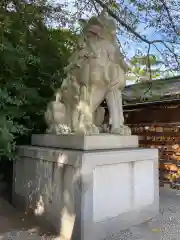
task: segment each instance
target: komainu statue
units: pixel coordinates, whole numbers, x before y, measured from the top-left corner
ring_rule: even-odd
[[[105,98],[107,103],[112,125],[111,134],[130,135],[131,133],[130,129],[124,125],[124,121],[122,105],[122,96],[121,92],[125,85],[125,73],[129,68],[123,59],[120,50],[116,41],[116,25],[114,20],[103,12],[97,17],[92,17],[84,24],[81,36],[76,50],[69,60],[69,63],[65,70],[67,71],[67,77],[63,82],[56,94],[56,100],[48,105],[45,117],[47,123],[49,127],[47,131],[59,134],[80,133],[90,135],[99,133],[99,126],[102,121],[103,123],[104,113],[100,106],[100,105]]]

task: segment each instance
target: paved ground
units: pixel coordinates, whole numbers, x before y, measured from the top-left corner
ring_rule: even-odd
[[[128,230],[124,231],[120,233],[115,236],[108,236],[105,240],[161,240],[180,240],[180,191],[172,190],[166,187],[160,189],[160,213],[158,217],[147,223],[142,224],[138,226],[135,226]],[[47,240],[54,239],[59,239],[57,238],[43,235],[43,230],[38,228],[36,223],[32,223],[32,219],[28,219],[24,216],[16,211],[15,209],[2,199],[0,199],[0,240],[36,240],[43,239]]]
[[[0,240],[44,240],[42,239],[48,240],[57,239],[54,237],[50,237],[46,235],[48,235],[48,231],[39,227],[37,223],[32,219],[28,217],[28,218],[22,213],[17,212],[17,210],[11,205],[6,201],[4,199],[0,198]]]
[[[174,190],[169,188],[169,187],[165,187],[160,189],[160,213],[158,217],[147,223],[142,224],[138,226],[133,227],[130,229],[126,231],[124,231],[124,238],[122,234],[119,238],[111,238],[114,240],[161,240],[159,239],[166,240],[180,240],[180,191]]]

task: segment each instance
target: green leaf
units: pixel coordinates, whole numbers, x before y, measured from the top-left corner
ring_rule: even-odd
[[[111,10],[112,9],[116,9],[114,10],[119,9],[119,7],[117,3],[115,2],[117,1],[113,1],[110,5]]]

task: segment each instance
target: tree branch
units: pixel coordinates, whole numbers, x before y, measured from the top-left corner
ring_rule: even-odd
[[[161,51],[159,50],[155,44],[153,44],[153,45],[160,54],[162,55]],[[174,76],[173,70],[172,72],[170,65],[168,63],[169,69]],[[165,59],[164,61],[166,61]],[[163,57],[164,59],[164,56]]]
[[[96,6],[95,2],[93,1],[95,0],[91,0],[96,12],[97,12],[98,16],[100,13],[97,7]]]
[[[178,34],[176,28],[174,24],[173,19],[168,8],[168,6],[167,6],[165,1],[164,0],[160,0],[163,5],[163,6],[167,13],[169,19],[171,23],[173,29],[176,34]]]
[[[154,40],[156,41],[152,41],[152,44],[158,43],[162,43],[169,51],[170,52],[174,55],[175,60],[179,68],[180,68],[180,63],[178,58],[180,57],[163,41],[159,40]]]
[[[151,44],[150,43],[148,47],[147,58],[147,66],[149,74],[149,78],[151,79],[148,79],[152,81],[152,73],[151,68],[150,55]]]
[[[127,24],[120,18],[110,9],[109,8],[107,3],[104,3],[100,0],[92,0],[94,1],[100,5],[104,10],[105,8],[108,14],[115,19],[118,23],[125,28],[136,37],[144,42],[148,44],[148,48],[150,52],[150,48],[152,44],[153,45],[157,43],[161,43],[172,53],[179,68],[180,70],[180,63],[178,58],[180,57],[173,51],[172,50],[165,42],[166,41],[159,40],[155,40],[151,41],[142,36],[138,33],[131,27]],[[168,10],[169,15],[168,15],[172,22],[173,24],[173,21],[168,8],[165,3],[166,9],[167,12]],[[165,0],[160,0],[161,2]],[[177,44],[175,43],[171,43],[172,44]],[[175,25],[174,28],[175,30]],[[169,41],[166,42],[168,42],[170,43]],[[176,32],[177,34],[177,31]]]
[[[144,37],[143,37],[137,32],[122,20],[111,10],[109,8],[107,4],[108,3],[104,3],[100,0],[90,0],[95,2],[98,3],[103,9],[107,9],[106,10],[109,14],[111,16],[118,22],[119,22],[121,26],[125,27],[127,30],[139,39],[148,44],[148,45],[151,44],[160,42],[158,43],[162,42],[161,43],[164,41],[160,40],[156,40],[150,41]],[[168,41],[166,41],[171,43],[174,44],[180,44],[180,43],[177,43]],[[162,1],[164,0],[160,0]],[[176,32],[177,34],[177,31]]]
[[[110,17],[111,16],[124,27],[135,36],[144,42],[148,44],[150,44],[150,40],[149,42],[146,38],[143,37],[127,24],[116,15],[113,11],[109,9],[108,5],[104,3],[100,0],[93,0],[96,2],[104,9],[106,9],[107,13],[109,13]]]

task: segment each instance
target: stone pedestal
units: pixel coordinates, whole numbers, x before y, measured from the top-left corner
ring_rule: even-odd
[[[142,149],[138,148],[138,136],[132,136],[103,135],[93,136],[72,136],[36,135],[32,137],[32,146],[22,146],[18,147],[18,152],[20,159],[14,163],[14,178],[13,201],[15,206],[23,207],[25,211],[30,212],[49,224],[62,236],[69,240],[106,240],[116,239],[116,235],[122,230],[150,219],[158,214],[159,208],[158,156],[158,151],[154,149]]]

